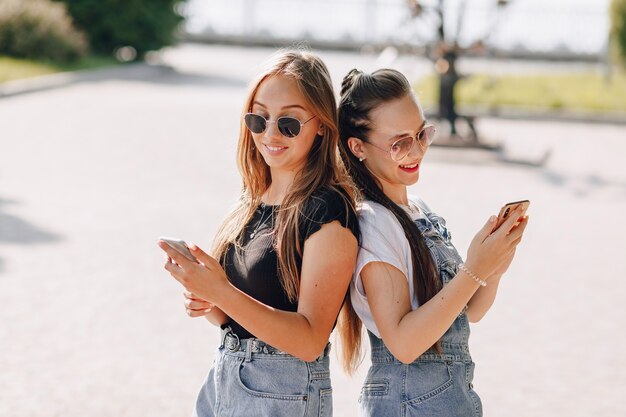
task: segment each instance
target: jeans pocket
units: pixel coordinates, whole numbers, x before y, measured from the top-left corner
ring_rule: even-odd
[[[365,381],[362,387],[361,392],[360,399],[367,397],[379,397],[386,396],[389,392],[389,379],[385,378],[381,378],[377,379],[370,379]]]
[[[361,389],[361,395],[378,397],[389,394],[389,380],[385,378],[386,379],[374,379],[367,381],[363,382],[363,386]]]
[[[253,397],[279,400],[300,402],[304,403],[308,400],[307,396],[308,372],[305,364],[303,362],[300,367],[298,361],[293,360],[283,361],[277,360],[245,362],[242,358],[235,376],[240,387],[248,394]]]
[[[408,399],[401,404],[403,416],[424,415],[431,415],[418,410],[424,407],[431,408],[428,404],[438,399],[446,403],[444,394],[452,387],[454,383],[452,375],[451,366],[446,363],[437,361],[427,362],[426,361],[408,366],[407,379],[405,383]],[[444,411],[440,415],[447,415]]]
[[[387,412],[393,401],[393,399],[390,395],[390,379],[380,376],[367,377],[361,389],[361,392],[358,399],[358,407],[359,409],[358,416],[388,416]]]

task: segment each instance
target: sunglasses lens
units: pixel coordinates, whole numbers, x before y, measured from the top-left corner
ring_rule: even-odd
[[[402,159],[409,154],[413,145],[413,137],[407,137],[394,142],[391,148],[391,156],[393,160],[398,161]]]
[[[259,115],[249,113],[245,115],[244,120],[247,127],[251,132],[256,134],[263,133],[266,129],[267,126],[265,118]]]
[[[435,134],[435,127],[433,126],[427,126],[422,130],[420,131],[417,138],[421,146],[424,147],[431,145],[433,141]]]
[[[300,133],[301,124],[297,119],[289,117],[283,117],[278,119],[278,128],[281,134],[287,137],[292,138],[296,136]]]

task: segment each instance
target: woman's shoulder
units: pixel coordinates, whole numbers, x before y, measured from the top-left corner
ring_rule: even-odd
[[[408,243],[403,228],[393,212],[384,206],[376,202],[369,200],[364,200],[358,206],[358,216],[361,235],[361,248],[378,255],[384,252],[396,254],[406,253],[408,249]]]
[[[356,214],[353,199],[346,191],[338,187],[328,186],[320,187],[312,192],[305,202],[302,211],[306,218],[311,218],[333,216],[351,216],[356,218]]]
[[[400,224],[393,212],[381,204],[370,200],[363,200],[357,207],[359,222],[363,228],[391,229],[401,228]]]
[[[384,217],[389,215],[393,215],[389,209],[378,203],[371,200],[363,200],[358,204],[357,209],[360,218],[367,219],[374,219],[377,217]]]
[[[320,187],[312,192],[305,202],[301,213],[303,222],[301,226],[306,229],[304,236],[307,237],[319,229],[323,224],[338,220],[342,226],[350,228],[355,236],[359,236],[357,218],[352,199],[347,192],[338,187],[329,186]]]
[[[332,205],[340,203],[349,202],[351,198],[348,196],[346,191],[338,187],[329,185],[325,185],[318,188],[312,192],[307,201],[308,204],[313,204]]]

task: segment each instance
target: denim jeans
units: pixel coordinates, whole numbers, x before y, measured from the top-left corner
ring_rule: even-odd
[[[251,338],[242,340],[240,346],[220,346],[215,356],[214,362],[198,396],[193,416],[198,417],[218,416],[223,417],[247,416],[288,417],[332,417],[332,392],[329,368],[329,343],[322,355],[312,362],[305,362],[289,354],[281,352],[257,339]]]
[[[455,417],[482,416],[482,404],[480,398],[473,389],[474,363],[470,355],[468,343],[470,331],[466,313],[462,311],[440,340],[442,349],[441,354],[430,349],[410,364],[404,364],[394,357],[381,339],[368,331],[371,347],[371,366],[366,377],[359,400],[359,417]],[[463,261],[451,242],[451,236],[442,218],[430,212],[424,207],[419,207],[426,214],[426,218],[417,218],[415,222],[423,236],[435,262],[443,285],[447,284],[456,274],[458,264]]]

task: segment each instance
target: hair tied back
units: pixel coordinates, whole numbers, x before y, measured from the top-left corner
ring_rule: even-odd
[[[343,96],[348,92],[356,82],[362,75],[363,71],[356,69],[351,69],[345,77],[344,77],[342,82],[340,95]]]

